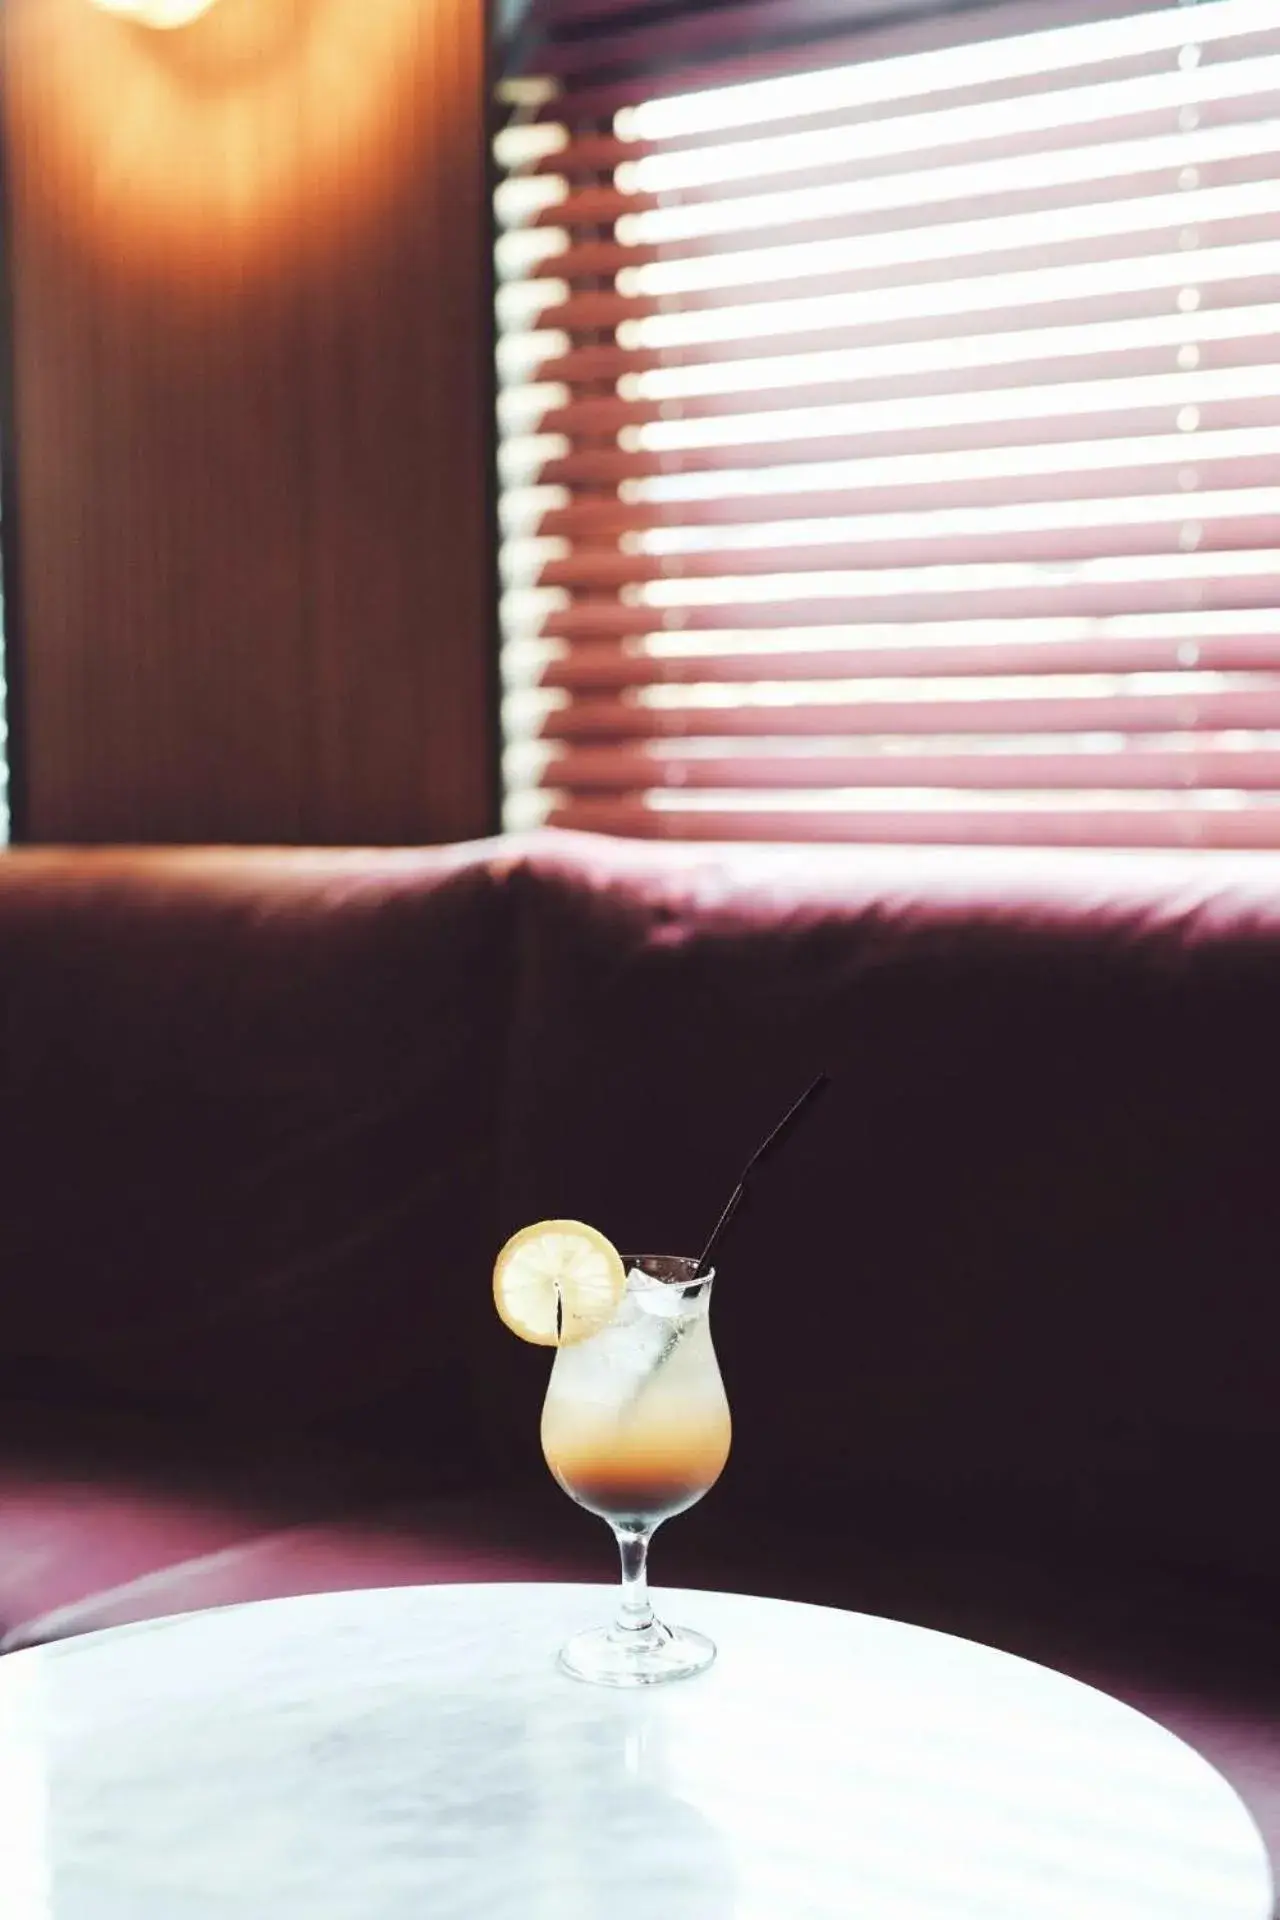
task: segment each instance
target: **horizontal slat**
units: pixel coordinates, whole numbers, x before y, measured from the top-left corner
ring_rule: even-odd
[[[672,364],[669,354],[660,349],[629,350],[610,341],[592,345],[582,345],[560,352],[560,343],[567,337],[557,330],[531,332],[522,337],[513,330],[505,336],[508,344],[520,342],[522,349],[521,363],[528,379],[544,382],[585,384],[616,381],[629,373],[658,370]],[[537,342],[545,342],[545,352],[536,351]]]
[[[1173,0],[1149,10],[1146,22],[1091,19],[1087,0],[1072,0],[1056,19],[1015,24],[1007,2],[981,20],[952,21],[957,45],[927,52],[912,45],[909,28],[886,21],[882,39],[857,35],[844,59],[829,46],[816,61],[812,53],[796,74],[781,67],[765,85],[722,84],[712,94],[691,80],[658,93],[638,111],[627,113],[617,129],[623,136],[678,142],[684,148],[764,135],[797,122],[823,130],[856,121],[913,118],[922,112],[982,109],[985,120],[1000,102],[1042,98],[1073,85],[1092,93],[1180,70],[1192,83],[1220,65],[1250,64],[1278,48],[1274,14],[1252,0],[1197,5],[1193,19],[1177,11]],[[1196,51],[1185,61],[1181,49],[1191,43]]]
[[[1030,580],[1027,570],[1009,569],[1002,578],[965,579],[963,569],[941,569],[935,579],[862,581],[863,594],[849,589],[837,595],[804,598],[800,579],[772,600],[747,601],[727,592],[720,601],[665,610],[652,604],[625,604],[612,597],[585,597],[548,610],[526,626],[513,616],[508,631],[531,631],[549,639],[604,638],[646,634],[666,624],[688,630],[717,630],[729,625],[752,630],[828,626],[844,627],[867,622],[935,621],[941,616],[969,619],[996,619],[1176,613],[1196,603],[1221,609],[1276,609],[1279,601],[1280,556],[1271,555],[1266,573],[1182,568],[1155,575],[1153,562],[1140,573],[1093,567],[1062,579]]]
[[[538,784],[567,794],[634,793],[673,787],[693,791],[746,789],[801,790],[854,788],[969,789],[998,792],[1209,789],[1280,793],[1280,749],[1245,750],[1149,747],[1137,740],[1121,749],[1031,752],[1014,749],[926,752],[908,747],[875,752],[831,751],[817,743],[803,753],[714,751],[701,754],[629,747],[571,747],[552,755]]]
[[[1280,529],[1280,486],[1203,494],[1185,491],[1114,500],[1059,502],[1021,501],[991,506],[967,505],[925,513],[914,508],[799,520],[761,520],[734,526],[672,527],[626,538],[623,555],[651,562],[657,570],[649,578],[686,578],[793,570],[778,563],[782,554],[797,556],[796,572],[828,565],[853,567],[980,563],[1005,558],[1021,562],[1067,559],[1093,560],[1115,554],[1181,551],[1224,552],[1262,548]],[[614,543],[602,548],[573,547],[571,553],[617,555]],[[532,542],[535,551],[560,549],[562,542]]]
[[[1057,125],[1044,114],[1040,97],[1019,117],[996,111],[979,123],[959,127],[935,119],[904,134],[896,115],[879,126],[841,114],[806,121],[800,139],[789,130],[772,139],[749,138],[736,145],[730,135],[693,143],[586,136],[538,162],[533,171],[627,197],[607,218],[648,209],[756,197],[765,189],[820,192],[855,175],[861,182],[890,181],[907,174],[1006,166],[1009,160],[1068,164],[1098,148],[1167,140],[1183,106],[1192,105],[1197,118],[1185,134],[1223,134],[1268,118],[1275,112],[1274,83],[1263,70],[1231,70],[1202,69],[1195,86],[1171,77],[1129,101],[1110,100],[1106,114]],[[566,212],[558,219],[543,218],[539,224],[574,227],[579,203],[565,191]],[[1280,50],[1280,35],[1272,34],[1262,52]],[[920,146],[918,133],[927,132],[928,144]]]
[[[1278,234],[1275,209],[1222,216],[1199,230],[1194,260],[1177,245],[1175,228],[1162,226],[1059,239],[1049,231],[1038,242],[1012,241],[998,251],[945,254],[875,266],[860,257],[861,249],[850,246],[847,266],[788,260],[786,249],[779,249],[777,261],[741,262],[742,281],[670,293],[664,290],[582,292],[548,306],[539,316],[539,325],[570,330],[584,326],[616,325],[661,314],[670,323],[675,313],[705,322],[709,315],[721,326],[726,313],[743,317],[743,310],[777,303],[779,286],[788,287],[788,300],[856,299],[887,295],[937,298],[944,293],[948,302],[980,304],[993,311],[1018,304],[1011,282],[1024,283],[1028,274],[1077,273],[1083,269],[1117,266],[1126,278],[1158,261],[1177,285],[1193,284],[1200,259],[1208,250],[1274,246]]]
[[[1193,73],[1180,68],[1177,56],[1126,76],[1058,75],[1054,84],[990,89],[987,101],[938,94],[933,100],[885,104],[881,109],[805,111],[820,93],[813,85],[792,97],[790,113],[771,124],[716,131],[692,140],[651,116],[628,115],[626,134],[638,133],[647,150],[633,163],[618,164],[612,177],[619,190],[712,197],[743,192],[743,182],[791,184],[824,170],[844,168],[869,181],[1018,159],[1042,170],[1058,159],[1075,162],[1083,150],[1143,143],[1177,131],[1193,134],[1248,124],[1273,112],[1280,39],[1275,33],[1254,40],[1252,53],[1204,58]]]
[[[975,219],[1024,218],[1033,213],[1086,208],[1098,202],[1097,179],[1084,178],[1032,187],[1008,178],[982,198],[968,194],[948,219],[951,195],[962,193],[947,177],[964,169],[940,167],[910,177],[938,190],[927,203],[910,207],[858,205],[850,189],[848,210],[838,215],[823,215],[817,193],[842,185],[849,189],[848,172],[829,168],[808,173],[806,187],[793,190],[799,205],[794,222],[748,226],[723,215],[717,229],[709,210],[729,206],[725,198],[703,200],[694,189],[647,192],[600,184],[581,188],[539,208],[524,224],[566,234],[571,242],[533,267],[533,276],[571,279],[583,273],[610,272],[655,261],[714,256],[745,244],[782,246],[797,240],[851,241],[863,235],[946,229]],[[1156,198],[1177,187],[1177,172],[1189,162],[1182,157],[1172,166],[1164,160],[1107,182],[1109,200]],[[709,209],[696,240],[667,239],[646,230],[677,205]],[[1218,163],[1204,184],[1217,186],[1236,176],[1243,182],[1265,178],[1265,149],[1250,160]],[[579,233],[594,236],[623,222],[632,229],[625,239],[575,238]],[[757,174],[752,183],[756,199],[768,182]],[[1247,122],[1259,135],[1271,122]],[[1219,182],[1218,166],[1227,178]]]
[[[721,0],[716,9],[715,31],[738,47],[758,47],[762,38],[789,37],[798,43],[794,56],[807,64],[812,62],[811,42],[816,39],[821,50],[844,46],[840,34],[846,35],[851,57],[861,59],[902,53],[904,32],[914,52],[927,52],[971,40],[974,31],[962,5],[938,16],[932,5],[922,9],[916,0],[824,0]],[[625,35],[624,44],[633,44],[653,19],[648,0],[531,0],[520,23],[545,38],[586,39],[592,43],[609,31]],[[1002,0],[1000,17],[1005,32],[1018,34],[1065,25],[1078,28],[1083,22],[1158,12],[1168,0],[1068,0]],[[968,0],[968,5],[985,5],[987,0]]]
[[[689,65],[670,75],[650,72],[593,84],[587,75],[577,75],[550,117],[592,127],[622,110],[638,108],[619,129],[629,138],[679,140],[683,148],[722,143],[728,133],[759,135],[768,131],[761,91],[753,91],[734,128],[729,124],[735,102],[706,100],[707,93],[732,93],[736,84],[794,73],[803,85],[788,88],[777,109],[775,124],[802,119],[807,131],[835,130],[855,113],[860,122],[910,113],[913,98],[919,103],[936,98],[936,88],[921,96],[925,75],[917,68],[911,84],[877,99],[844,100],[828,102],[821,89],[803,83],[814,69],[812,49],[768,49],[753,56]],[[1045,75],[1027,63],[1021,79],[1008,73],[977,80],[971,70],[963,87],[956,72],[946,75],[945,61],[935,70],[959,113],[1016,98],[1041,95],[1050,90]],[[1157,79],[1171,68],[1176,41],[1166,41],[1167,52],[1100,58],[1096,41],[1092,51],[1076,42],[1080,64],[1071,70],[1093,83],[1118,78],[1121,84],[1140,84],[1144,70]],[[1255,1],[1241,34],[1207,49],[1206,64],[1242,62],[1267,52],[1273,22]],[[843,60],[835,48],[827,52],[847,70],[870,67],[874,57],[868,40],[859,34],[849,43]],[[901,47],[901,25],[886,30],[882,47],[887,55],[895,39]],[[1006,16],[997,44],[1024,38],[1009,28]],[[1197,6],[1199,32],[1212,35],[1212,23]],[[1168,20],[1172,7],[1151,9]],[[1034,45],[1034,29],[1024,40],[1030,50]]]
[[[1212,313],[1174,311],[1137,322],[1104,320],[1082,325],[899,345],[821,352],[766,354],[720,366],[670,366],[624,377],[622,394],[663,411],[661,417],[747,411],[779,394],[794,405],[883,394],[945,391],[963,382],[969,390],[1014,384],[1035,388],[1065,380],[1141,377],[1174,369],[1210,371],[1225,367],[1274,363],[1275,340],[1280,334],[1280,305],[1239,307]],[[573,397],[585,390],[568,386],[559,390]]]
[[[619,164],[612,176],[599,175],[576,182],[551,180],[499,199],[502,222],[584,234],[639,216],[628,238],[647,242],[680,224],[667,217],[674,208],[699,207],[710,226],[717,208],[726,227],[736,220],[735,203],[783,193],[813,197],[818,217],[822,199],[856,179],[866,208],[883,201],[918,199],[946,213],[954,174],[958,201],[1019,192],[1009,176],[1024,167],[1027,194],[1043,190],[1053,172],[1086,178],[1098,149],[1133,150],[1135,175],[1142,166],[1141,148],[1155,150],[1179,131],[1202,137],[1208,150],[1251,144],[1257,128],[1274,116],[1279,61],[1273,60],[1247,91],[1243,73],[1205,74],[1205,81],[1223,88],[1223,97],[1188,92],[1181,75],[1169,80],[1160,103],[1062,127],[1040,118],[1043,102],[1027,102],[1024,126],[1012,122],[1002,107],[984,120],[949,130],[941,122],[921,121],[915,133],[897,120],[879,128],[851,122],[815,134],[749,142],[692,155],[654,149]],[[937,198],[920,191],[930,176],[937,176]],[[1007,176],[999,189],[982,177],[1003,172]],[[1190,102],[1195,122],[1178,120]],[[975,179],[972,189],[961,185],[964,175]]]
[[[1174,193],[1100,207],[1094,203],[1071,214],[985,221],[863,237],[840,243],[801,241],[791,245],[723,252],[693,260],[662,261],[618,274],[620,291],[656,296],[685,310],[732,306],[764,290],[771,298],[780,284],[802,293],[925,286],[1020,271],[1029,259],[1042,268],[1090,266],[1117,260],[1131,262],[1174,252],[1184,257],[1201,247],[1275,243],[1280,226],[1272,181],[1243,188],[1184,195]]]
[[[533,17],[544,22],[539,53],[539,69],[571,88],[590,82],[592,76],[640,66],[648,74],[670,67],[682,68],[698,60],[713,59],[718,69],[753,46],[788,32],[776,0],[733,0],[706,8],[643,10],[629,16],[620,9],[599,4],[588,9],[545,4],[533,8]],[[884,0],[806,0],[802,27],[797,23],[789,31],[807,36],[821,35],[824,47],[843,47],[839,36],[851,33],[865,17],[873,27],[882,24]],[[591,30],[569,31],[575,21]]]
[[[714,519],[720,502],[730,520],[756,516],[762,499],[781,505],[786,496],[796,495],[799,512],[815,493],[856,493],[866,488],[881,507],[916,504],[903,493],[926,484],[944,487],[965,479],[971,488],[957,504],[985,505],[981,489],[990,485],[995,502],[1006,498],[1008,483],[1018,483],[1012,498],[1110,496],[1110,478],[1144,464],[1153,475],[1148,491],[1170,491],[1169,481],[1154,476],[1174,470],[1180,491],[1214,487],[1236,459],[1254,469],[1259,460],[1266,462],[1276,443],[1275,431],[1265,425],[1215,431],[1198,418],[1193,429],[1175,419],[1170,430],[1141,437],[1107,438],[983,448],[964,447],[951,455],[933,448],[926,455],[889,453],[879,458],[833,447],[834,458],[761,468],[725,466],[708,472],[659,471],[625,482],[617,497],[625,503],[664,509],[682,525],[705,503]],[[1264,484],[1275,481],[1275,467],[1265,463],[1258,471]],[[1116,494],[1128,493],[1128,485],[1116,484]]]
[[[1220,436],[1225,440],[1257,443],[1253,452],[1214,452],[1200,433],[1189,446],[1186,436],[1174,435],[1110,451],[1133,454],[1131,465],[1118,456],[1111,464],[1054,460],[1066,449],[1018,449],[1026,458],[997,463],[993,472],[977,470],[970,456],[950,457],[945,467],[940,457],[878,462],[861,487],[796,489],[794,469],[788,471],[789,488],[767,492],[768,470],[754,476],[762,484],[752,491],[731,492],[690,499],[619,498],[616,494],[572,493],[564,505],[548,505],[527,525],[530,532],[579,540],[584,544],[665,527],[739,526],[756,522],[765,514],[777,521],[882,510],[888,507],[925,511],[966,506],[998,506],[1010,501],[1118,500],[1164,491],[1181,474],[1192,501],[1219,489],[1258,486],[1275,480],[1277,469],[1276,435],[1265,433]],[[1070,451],[1084,455],[1091,450],[1087,444]]]
[[[810,545],[779,545],[763,539],[758,547],[656,555],[576,547],[567,558],[547,560],[535,575],[540,584],[592,589],[665,580],[719,578],[728,570],[737,576],[793,574],[818,570],[955,565],[1012,560],[1023,564],[1091,560],[1100,556],[1175,553],[1193,548],[1202,552],[1229,552],[1262,546],[1280,527],[1280,516],[1274,513],[1198,519],[1195,506],[1184,498],[1170,502],[1137,502],[1134,507],[1163,506],[1168,517],[1134,513],[1080,525],[1033,527],[1010,509],[1003,527],[999,511],[993,510],[988,531],[975,514],[969,531],[933,530],[926,515],[914,532],[876,532],[877,516],[868,516],[858,538]],[[956,518],[970,519],[959,509]]]
[[[626,344],[610,341],[559,349],[567,336],[556,328],[532,333],[512,328],[505,337],[510,344],[520,343],[528,378],[559,383],[618,380],[627,375],[676,368],[734,379],[736,362],[828,352],[901,351],[916,346],[935,351],[955,340],[976,359],[987,339],[1012,340],[1019,332],[1057,334],[1090,327],[1166,321],[1173,317],[1228,315],[1238,309],[1273,305],[1280,297],[1280,271],[1273,248],[1249,249],[1240,278],[1220,275],[1221,254],[1199,255],[1194,278],[1195,304],[1180,315],[1176,299],[1186,283],[1185,261],[1167,262],[1153,285],[1119,285],[1115,274],[1091,293],[1054,281],[1043,300],[1023,281],[1018,288],[1027,298],[1007,307],[981,306],[968,310],[952,302],[939,304],[937,311],[912,313],[893,302],[889,313],[866,303],[852,313],[842,306],[831,324],[820,314],[811,328],[803,318],[796,326],[686,343]],[[548,343],[545,355],[536,352],[537,341]]]
[[[749,341],[755,354],[761,342],[805,334],[842,337],[889,338],[891,323],[917,323],[937,337],[962,316],[984,315],[986,325],[1003,332],[1016,323],[1015,314],[1030,311],[1033,324],[1051,324],[1067,305],[1096,319],[1122,317],[1125,296],[1163,290],[1175,295],[1188,286],[1199,290],[1220,282],[1248,282],[1250,302],[1273,303],[1278,279],[1274,231],[1260,221],[1261,240],[1238,245],[1203,244],[1193,254],[1157,251],[1137,258],[1120,253],[1105,263],[1098,259],[1084,295],[1078,262],[1020,264],[961,279],[940,273],[914,284],[885,277],[858,293],[843,280],[834,292],[810,283],[803,296],[778,295],[776,284],[752,301],[741,299],[741,289],[696,311],[686,302],[664,305],[659,299],[606,291],[584,293],[546,307],[538,315],[538,327],[572,334],[603,328],[626,328],[620,344],[645,348],[700,348],[699,358],[733,340]]]
[[[667,400],[626,398],[594,394],[539,408],[537,391],[521,406],[518,390],[507,397],[506,417],[519,416],[523,429],[585,438],[615,435],[627,428],[658,426],[669,420],[712,420],[793,411],[798,407],[852,407],[871,398],[882,407],[893,401],[914,403],[952,394],[1016,392],[1105,381],[1124,381],[1129,391],[1142,392],[1134,383],[1166,377],[1180,368],[1177,348],[1157,340],[1151,344],[1110,353],[1067,352],[1045,360],[1001,361],[990,366],[966,364],[962,355],[953,367],[902,369],[833,380],[788,381],[785,366],[779,368],[779,385],[773,389],[698,395]],[[1182,371],[1207,374],[1230,369],[1257,368],[1259,392],[1272,392],[1276,386],[1276,336],[1260,335],[1190,344],[1195,357]]]
[[[1272,429],[1280,425],[1280,393],[1273,399],[1246,397],[1198,404],[1194,402],[1125,406],[1114,412],[1076,415],[1069,411],[1028,419],[986,419],[963,424],[864,429],[853,442],[867,458],[943,455],[1015,448],[1048,450],[1053,444],[1095,443],[1104,437],[1131,442],[1162,435],[1177,424],[1184,407],[1195,407],[1195,418],[1186,413],[1188,458],[1193,460],[1196,433]],[[660,473],[701,474],[752,467],[770,469],[778,466],[829,460],[843,437],[834,433],[828,438],[763,439],[738,445],[631,451],[607,445],[586,445],[549,457],[538,471],[546,484],[611,484],[644,479]]]
[[[1119,199],[1174,190],[1179,192],[1262,179],[1276,143],[1275,100],[1264,94],[1258,97],[1258,116],[1189,129],[1169,127],[1137,139],[1093,140],[1075,149],[1019,155],[1016,168],[1005,158],[975,161],[966,154],[938,165],[933,160],[886,173],[855,163],[838,169],[823,155],[825,179],[809,177],[798,187],[792,178],[762,179],[756,167],[735,194],[672,185],[661,194],[621,184],[644,179],[644,165],[621,170],[618,190],[647,203],[620,213],[615,234],[619,243],[655,247],[667,258],[741,245],[744,234],[757,246],[775,232],[787,238],[816,234],[820,226],[846,232],[848,220],[873,219],[898,225],[929,225],[1076,206],[1090,196]],[[557,236],[563,245],[571,237],[562,230]]]
[[[936,618],[940,610],[965,618],[1033,616],[1068,613],[1112,614],[1175,611],[1196,603],[1225,608],[1273,608],[1276,604],[1278,570],[1275,555],[1187,555],[1201,566],[1181,565],[1184,556],[1147,556],[1076,563],[1061,569],[1008,563],[837,574],[775,575],[761,578],[652,583],[643,590],[650,626],[666,612],[673,624],[724,626],[727,608],[741,626],[821,623],[824,615],[834,623],[876,619]]]
[[[713,207],[706,207],[693,238],[664,238],[658,214],[673,222],[660,196],[599,191],[592,194],[590,219],[570,218],[582,195],[546,209],[536,223],[553,230],[620,223],[619,238],[581,240],[545,255],[530,269],[531,277],[576,279],[662,263],[721,264],[741,249],[793,249],[797,243],[847,248],[859,242],[873,253],[903,258],[949,242],[957,251],[968,230],[987,229],[992,250],[1017,243],[1018,223],[1035,218],[1094,232],[1100,198],[1115,220],[1129,209],[1156,208],[1173,198],[1186,202],[1188,220],[1210,220],[1222,196],[1265,183],[1274,165],[1277,125],[1271,120],[1247,128],[1255,151],[1199,167],[1196,187],[1184,183],[1191,161],[1186,141],[1172,136],[1166,147],[1184,150],[1174,159],[1151,159],[1141,171],[1104,174],[1103,157],[1090,152],[1091,174],[1079,163],[1073,178],[1037,185],[1002,166],[1002,183],[977,194],[950,177],[977,171],[960,167],[910,179],[923,195],[919,203],[879,206],[861,181],[845,183],[844,207],[827,212],[815,189],[785,196],[786,209],[776,215],[760,194],[741,208],[745,217],[759,205],[762,218],[746,227],[729,221],[722,201],[719,229],[712,222]],[[1006,228],[1014,231],[1008,243],[999,236]]]
[[[584,693],[621,690],[643,684],[680,684],[827,681],[871,677],[1007,676],[1081,673],[1114,675],[1195,668],[1200,671],[1280,671],[1280,623],[1274,632],[1184,639],[1173,633],[1073,639],[1027,640],[1020,624],[1008,638],[965,643],[944,639],[913,645],[909,628],[902,631],[900,644],[834,646],[820,650],[736,651],[720,656],[650,651],[616,642],[582,642],[545,661],[530,677],[538,685]]]
[[[1185,417],[1185,432],[1272,426],[1280,413],[1280,388],[1262,368],[1153,375],[1114,382],[1066,382],[1051,388],[1007,388],[954,395],[922,396],[911,405],[868,401],[693,421],[667,419],[619,439],[623,448],[676,458],[682,465],[776,464],[778,459],[831,456],[833,442],[869,451],[942,451],[950,447],[1008,446],[1156,431]]]
[[[671,738],[751,738],[885,734],[962,734],[1127,733],[1280,728],[1280,677],[1272,689],[1189,694],[1170,693],[1075,695],[956,699],[930,697],[895,699],[865,697],[845,704],[660,707],[619,699],[583,699],[545,714],[537,736],[545,739],[619,741]]]
[[[520,19],[523,25],[537,28],[544,37],[587,28],[592,35],[625,27],[634,28],[637,4],[643,20],[646,0],[528,0]],[[809,18],[811,4],[817,21],[822,22],[830,11],[838,22],[848,8],[849,17],[858,20],[864,8],[874,14],[883,14],[883,0],[821,0],[814,6],[812,0],[802,0],[804,20]],[[734,7],[742,5],[744,19],[756,25],[761,17],[756,10],[762,0],[733,0]]]
[[[609,175],[624,161],[655,150],[655,143],[625,140],[613,133],[590,131],[575,132],[565,125],[559,128],[560,142],[531,158],[511,154],[508,131],[503,127],[496,136],[494,154],[500,173],[518,177],[551,175],[570,179],[594,180],[603,175]],[[521,118],[516,124],[519,131],[523,132],[526,122]]]
[[[567,193],[564,197],[541,208],[529,220],[529,225],[573,232],[611,229],[618,218],[626,214],[661,206],[661,196],[646,194],[629,194],[610,184],[591,184]]]
[[[500,406],[513,431],[546,417],[549,409],[584,400],[628,401],[643,418],[645,409],[694,415],[834,398],[865,388],[874,394],[894,379],[929,388],[931,383],[1050,384],[1063,378],[1098,377],[1097,369],[1137,374],[1179,367],[1249,364],[1273,356],[1280,329],[1280,303],[1180,309],[1165,294],[1162,311],[1112,318],[1093,313],[1070,323],[946,335],[936,339],[857,342],[820,348],[794,339],[721,361],[603,348],[541,360],[522,351],[536,336],[508,336]],[[582,374],[571,377],[563,370],[574,358],[583,361]]]
[[[579,8],[575,17],[592,31],[565,31],[574,13],[544,7],[536,10],[547,23],[539,56],[541,69],[573,87],[589,76],[638,66],[649,72],[671,66],[682,67],[698,59],[730,60],[754,46],[788,34],[788,23],[777,0],[723,0],[710,8],[641,10],[628,15],[599,3],[589,11]],[[807,0],[802,14],[792,6],[791,35],[820,36],[827,49],[834,39],[842,57],[858,58],[867,34],[885,23],[884,0]],[[855,34],[861,22],[863,29],[842,48],[839,36]],[[938,61],[939,54],[922,52],[916,59]]]
[[[882,801],[878,806],[841,809],[825,794],[822,805],[786,811],[702,808],[684,811],[649,807],[643,800],[575,800],[552,806],[544,817],[552,827],[644,838],[672,838],[709,842],[739,840],[806,843],[965,844],[1057,846],[1280,848],[1280,806],[1237,806],[1175,793],[1145,809],[1120,806],[1034,808],[1011,801],[985,809],[959,800],[910,809]]]
[[[827,45],[829,29],[845,26],[857,31],[859,46],[886,22],[886,0],[724,0],[719,9],[721,30],[733,23],[737,41],[754,45],[767,22],[776,30],[784,27],[801,37],[810,30],[821,35],[821,45]],[[548,35],[575,37],[580,29],[589,29],[591,37],[607,32],[626,31],[629,39],[649,19],[649,0],[530,0],[522,21]],[[1088,0],[1085,13],[1107,18],[1118,10],[1139,13],[1166,0],[1129,0],[1126,7],[1118,9],[1115,0],[1104,8],[1100,0]],[[932,15],[918,20],[911,0],[907,0],[897,24],[912,32],[933,27]],[[1045,0],[1030,0],[1033,20],[1043,28],[1055,15]],[[1016,31],[1025,27],[1028,0],[1009,7]]]

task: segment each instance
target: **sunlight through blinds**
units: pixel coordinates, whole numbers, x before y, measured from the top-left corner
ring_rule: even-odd
[[[693,75],[679,34],[672,73],[616,7],[606,43],[577,22],[530,53],[498,142],[500,439],[507,820],[686,838],[1280,846],[1280,14],[1254,0],[1117,9],[1061,0],[990,7],[747,56]]]

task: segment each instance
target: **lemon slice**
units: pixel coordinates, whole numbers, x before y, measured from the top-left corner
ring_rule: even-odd
[[[493,1287],[498,1314],[507,1327],[527,1342],[545,1346],[569,1345],[590,1337],[612,1321],[625,1287],[625,1270],[620,1256],[611,1243],[594,1228],[573,1220],[542,1221],[518,1231],[502,1248],[495,1265]]]

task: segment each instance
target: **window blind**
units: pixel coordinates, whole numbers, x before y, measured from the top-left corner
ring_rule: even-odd
[[[1257,0],[1138,7],[996,6],[928,25],[917,19],[803,46],[760,47],[718,66],[704,15],[629,30],[617,10],[603,42],[581,0],[571,27],[528,59],[498,141],[500,442],[507,818],[652,837],[1280,847],[1280,18]]]

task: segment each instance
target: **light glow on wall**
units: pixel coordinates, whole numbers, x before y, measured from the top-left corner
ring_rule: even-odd
[[[104,10],[158,29],[176,29],[190,24],[208,10],[215,0],[93,0],[95,4]]]
[[[76,245],[209,294],[306,251],[321,253],[427,174],[432,154],[456,138],[474,104],[461,88],[441,106],[431,0],[200,0],[6,0],[6,52],[12,71],[11,144],[24,157],[17,192],[45,205],[43,224],[75,237]],[[143,31],[144,16],[150,25],[184,26],[182,31]]]

